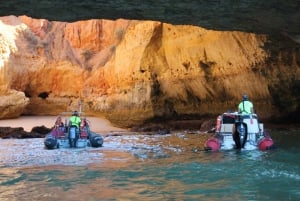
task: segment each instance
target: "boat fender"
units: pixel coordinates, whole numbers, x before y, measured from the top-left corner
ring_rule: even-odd
[[[47,136],[49,137],[46,137],[44,143],[46,148],[51,149],[53,149],[57,147],[57,139],[51,136]]]
[[[263,137],[258,143],[259,150],[264,151],[272,149],[274,147],[274,143],[272,139],[268,136],[267,137]]]
[[[204,151],[218,151],[220,148],[220,143],[218,139],[214,137],[209,138],[207,141],[206,141],[204,149],[206,150]]]
[[[103,138],[101,136],[97,135],[92,135],[90,138],[90,142],[92,147],[101,147],[103,143]]]

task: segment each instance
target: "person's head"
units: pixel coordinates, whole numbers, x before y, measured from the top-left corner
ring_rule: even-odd
[[[73,114],[73,116],[78,116],[78,112],[76,111],[74,111]]]
[[[248,97],[245,93],[242,97],[243,102],[244,101],[247,101],[248,99]]]

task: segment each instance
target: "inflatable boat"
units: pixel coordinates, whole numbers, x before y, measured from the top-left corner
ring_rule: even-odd
[[[242,114],[235,112],[230,113],[224,113],[218,116],[216,123],[215,131],[214,135],[205,142],[204,149],[208,151],[215,151],[233,149],[248,149],[246,150],[254,149],[258,149],[262,151],[268,150],[274,148],[274,143],[272,139],[268,133],[264,129],[264,125],[258,121],[258,118],[256,114]]]
[[[46,136],[44,140],[44,144],[46,149],[67,148],[83,148],[88,146],[93,147],[101,147],[103,144],[103,139],[101,135],[91,131],[90,128],[89,122],[86,118],[83,113],[79,113],[81,120],[80,126],[77,127],[70,124],[69,118],[72,113],[65,112],[60,115],[56,118],[55,124],[51,131]],[[65,117],[65,123],[63,123],[63,117]]]

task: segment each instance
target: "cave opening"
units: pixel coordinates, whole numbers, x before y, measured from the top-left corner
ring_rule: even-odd
[[[45,99],[48,98],[49,94],[48,92],[42,92],[40,93],[39,93],[38,97],[43,98],[41,99]]]

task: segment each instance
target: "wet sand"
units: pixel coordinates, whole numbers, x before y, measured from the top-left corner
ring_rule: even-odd
[[[54,124],[57,117],[58,116],[22,116],[16,119],[12,119],[0,120],[0,127],[23,127],[25,131],[31,131],[32,128],[38,126],[44,126],[48,128],[51,128]],[[125,129],[119,128],[112,125],[107,119],[98,117],[88,117],[87,119],[89,120],[91,129],[95,132],[109,132],[128,131]]]

